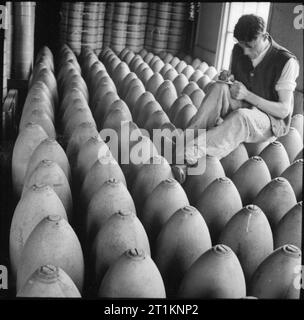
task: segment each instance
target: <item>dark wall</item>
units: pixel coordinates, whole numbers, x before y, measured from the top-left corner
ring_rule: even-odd
[[[304,114],[303,103],[304,98],[303,91],[303,29],[296,29],[294,26],[294,20],[296,16],[293,11],[295,6],[299,5],[301,3],[272,3],[272,10],[269,19],[269,31],[276,41],[290,50],[296,55],[299,61],[300,65],[300,71],[299,76],[297,80],[297,87],[294,96],[295,100],[294,109],[294,113]]]
[[[45,45],[49,46],[52,51],[56,51],[59,44],[59,24],[60,18],[59,13],[61,5],[61,2],[57,1],[41,1],[36,3],[36,7],[35,30],[35,56],[41,46]]]
[[[208,2],[201,2],[200,9],[200,18],[198,23],[195,42],[193,54],[196,57],[198,57],[205,61],[210,65],[215,65],[216,52],[221,19],[222,14],[223,2],[214,3]]]
[[[296,55],[299,60],[300,64],[300,74],[298,80],[298,85],[297,89],[300,91],[303,91],[303,29],[296,29],[294,26],[294,20],[296,16],[293,11],[296,6],[301,4],[299,3],[273,3],[271,13],[269,19],[269,31],[275,40],[290,50]]]

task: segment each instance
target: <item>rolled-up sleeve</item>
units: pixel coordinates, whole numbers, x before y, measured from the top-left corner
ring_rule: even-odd
[[[299,74],[299,65],[296,59],[292,58],[290,58],[286,63],[283,69],[280,77],[278,81],[275,86],[275,90],[277,91],[282,90],[289,90],[294,91],[297,85],[296,80],[298,78]]]

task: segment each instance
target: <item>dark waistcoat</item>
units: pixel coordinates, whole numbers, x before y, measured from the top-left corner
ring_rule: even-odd
[[[269,36],[270,43],[270,47],[267,52],[262,61],[254,68],[250,59],[248,56],[244,55],[243,50],[237,43],[234,47],[232,54],[232,60],[231,71],[235,78],[237,80],[243,83],[249,91],[267,100],[278,102],[279,98],[275,86],[281,75],[283,69],[287,61],[291,58],[296,58],[294,54],[278,44]],[[270,118],[273,134],[278,137],[287,134],[289,130],[293,108],[287,118],[281,119],[273,116],[269,114],[267,114]]]

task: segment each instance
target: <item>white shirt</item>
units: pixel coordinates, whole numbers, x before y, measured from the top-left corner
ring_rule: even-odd
[[[277,82],[275,86],[275,90],[277,91],[282,90],[289,90],[294,91],[297,85],[296,82],[297,77],[298,79],[299,73],[299,65],[297,61],[293,58],[290,58],[286,63],[283,69],[280,77]],[[262,61],[270,46],[270,42],[257,58],[253,59],[251,59],[253,66],[255,67]]]
[[[296,80],[298,78],[299,74],[299,65],[295,59],[294,58],[290,58],[286,63],[283,69],[280,77],[277,83],[276,82],[275,90],[277,91],[285,89],[285,90],[289,90],[294,91],[297,85]]]

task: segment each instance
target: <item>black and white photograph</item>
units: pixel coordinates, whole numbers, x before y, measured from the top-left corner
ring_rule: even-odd
[[[97,301],[101,303],[100,316],[132,318],[150,317],[203,317],[202,301],[238,301],[253,306],[261,301],[279,300],[300,302],[304,297],[302,248],[303,144],[303,52],[304,4],[288,2],[79,2],[47,1],[27,2],[7,1],[0,4],[0,301]]]

